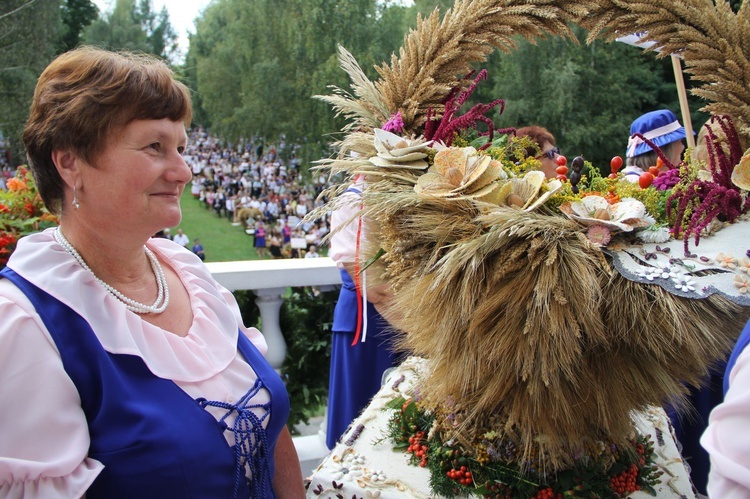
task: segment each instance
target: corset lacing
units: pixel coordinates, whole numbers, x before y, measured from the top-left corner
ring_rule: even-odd
[[[227,410],[219,421],[225,430],[230,429],[225,420],[232,414],[237,413],[231,430],[234,434],[235,444],[235,478],[234,497],[238,497],[241,481],[245,479],[253,499],[267,496],[266,491],[271,490],[271,477],[269,449],[266,430],[262,425],[263,421],[270,415],[270,402],[262,404],[248,404],[265,386],[258,378],[252,388],[235,404],[216,401],[211,401],[201,398],[197,400],[201,407],[211,406]],[[263,413],[260,418],[251,409],[262,409]],[[248,479],[245,472],[246,466],[250,471]]]

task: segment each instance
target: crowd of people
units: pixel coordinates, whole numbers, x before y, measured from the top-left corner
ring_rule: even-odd
[[[254,238],[253,244],[259,258],[287,258],[305,257],[313,247],[319,249],[330,229],[328,217],[312,222],[303,222],[304,216],[319,205],[318,195],[329,185],[324,175],[307,182],[300,173],[300,165],[296,155],[299,146],[288,145],[283,139],[278,145],[267,146],[259,139],[251,140],[234,147],[225,145],[202,128],[191,131],[190,140],[184,158],[193,171],[191,194],[203,207],[214,212],[218,218],[225,218],[234,225],[243,225],[246,233]]]

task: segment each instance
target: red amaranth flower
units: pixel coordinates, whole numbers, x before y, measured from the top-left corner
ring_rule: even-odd
[[[750,197],[743,201],[738,187],[731,181],[732,171],[741,159],[742,153],[737,133],[729,116],[711,116],[710,123],[719,122],[729,144],[729,154],[725,153],[724,148],[714,146],[716,136],[708,125],[707,128],[707,148],[709,155],[709,166],[713,177],[712,181],[695,180],[685,188],[674,193],[669,197],[667,205],[667,215],[670,216],[673,200],[678,205],[672,232],[676,237],[681,231],[685,214],[690,206],[694,209],[684,233],[684,253],[689,255],[688,242],[691,235],[695,236],[695,244],[698,245],[701,231],[717,217],[732,224],[740,215],[750,210]]]
[[[678,184],[680,179],[679,174],[679,169],[675,168],[676,169],[671,169],[661,173],[655,177],[652,185],[658,190],[662,190],[661,191],[673,188],[674,186]]]
[[[480,80],[486,79],[487,71],[483,69],[477,76],[466,90],[459,93],[458,89],[453,89],[446,99],[444,112],[441,120],[433,120],[432,108],[428,109],[424,133],[425,139],[430,140],[441,141],[447,146],[451,145],[455,133],[468,128],[476,128],[477,122],[481,121],[487,125],[488,131],[479,135],[489,136],[488,145],[492,142],[494,131],[494,124],[491,119],[485,116],[488,111],[499,105],[499,115],[503,112],[505,104],[504,100],[500,99],[495,100],[488,104],[477,104],[463,115],[456,117],[457,112],[473,92]],[[472,77],[473,72],[466,77]]]

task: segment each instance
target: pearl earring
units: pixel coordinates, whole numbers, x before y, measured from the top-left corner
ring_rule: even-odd
[[[77,198],[76,186],[74,184],[73,193],[73,197],[72,204],[75,209],[79,209],[80,205]]]

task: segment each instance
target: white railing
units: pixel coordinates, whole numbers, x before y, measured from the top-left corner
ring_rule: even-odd
[[[210,262],[206,264],[215,279],[230,291],[249,290],[255,294],[261,317],[262,331],[268,345],[266,358],[275,369],[279,370],[286,355],[286,342],[279,324],[279,312],[283,299],[283,294],[288,287],[307,286],[321,287],[341,284],[339,270],[331,258],[321,257],[321,258],[265,260],[225,262]]]
[[[207,262],[207,266],[216,280],[230,291],[249,290],[255,294],[261,317],[261,329],[268,346],[266,357],[271,365],[278,371],[282,366],[287,350],[285,339],[280,327],[279,313],[283,300],[283,295],[288,287],[313,286],[320,288],[341,284],[339,271],[335,263],[329,257],[319,258],[242,261],[228,262]],[[305,465],[314,467],[327,453],[325,445],[325,420],[317,435],[295,437],[294,440],[300,460],[303,464],[303,472],[306,472]]]

